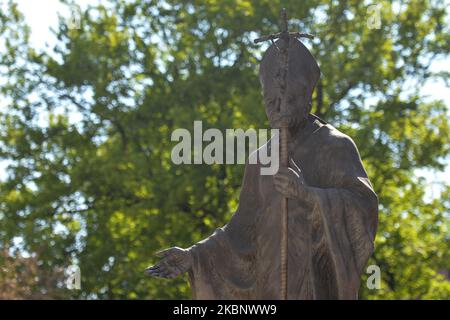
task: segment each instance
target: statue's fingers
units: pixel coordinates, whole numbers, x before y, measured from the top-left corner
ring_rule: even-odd
[[[282,171],[277,173],[275,176],[288,178],[292,176],[293,174],[297,175],[293,169],[291,168],[286,168],[286,169]]]
[[[153,271],[158,270],[163,270],[165,268],[165,264],[164,261],[160,261],[159,263],[155,264],[155,265],[148,268],[148,269]]]
[[[167,262],[166,259],[168,258],[163,258],[162,260],[157,263],[153,266],[156,269],[162,269],[166,267],[167,266]]]
[[[275,189],[280,192],[283,193],[287,190],[287,184],[283,183],[275,183],[274,186],[275,184]]]
[[[275,178],[274,179],[274,184],[278,185],[285,184],[288,182],[288,181],[289,180],[284,177],[277,177]]]
[[[170,267],[165,260],[164,258],[162,261],[155,265],[153,269],[149,270],[150,272],[162,274],[161,273],[169,272],[171,268]]]
[[[279,176],[274,178],[274,183],[279,184],[285,184],[287,185],[289,183],[290,179],[288,177],[284,176]]]
[[[164,278],[164,277],[171,272],[167,267],[162,266],[159,268],[148,272],[152,275],[152,276]]]
[[[161,262],[162,264],[159,270],[162,274],[168,274],[172,272],[174,268],[175,267],[171,264],[169,264],[167,260],[165,260]]]
[[[172,273],[172,271],[168,270],[166,270],[164,271],[160,273],[159,272],[159,277],[164,278],[170,278],[170,276]]]
[[[287,172],[278,172],[278,173],[274,175],[274,179],[279,179],[286,178],[289,176],[285,173]]]
[[[149,267],[144,270],[144,272],[148,273],[149,272],[153,272],[151,271],[157,270],[155,266],[151,266],[153,267]]]
[[[155,277],[159,277],[160,271],[158,270],[147,270],[145,271],[147,275]]]
[[[160,269],[160,265],[158,264],[151,266],[145,269],[144,272],[147,272],[145,273],[156,271]]]
[[[281,181],[279,180],[274,179],[274,186],[277,188],[279,188],[281,184]]]

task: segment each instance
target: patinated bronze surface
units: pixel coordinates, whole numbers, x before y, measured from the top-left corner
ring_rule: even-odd
[[[283,46],[282,39],[274,43],[266,52],[261,63],[260,78],[263,89],[266,111],[271,127],[279,128],[286,124],[289,129],[289,167],[281,167],[275,176],[260,175],[260,164],[246,164],[238,209],[226,225],[216,230],[211,236],[187,249],[169,248],[159,253],[162,261],[147,269],[148,274],[159,277],[172,278],[188,271],[194,296],[198,299],[280,299],[280,245],[281,233],[280,206],[282,197],[288,197],[288,234],[287,299],[356,299],[363,270],[374,248],[373,244],[377,226],[378,201],[361,161],[358,151],[352,139],[310,113],[311,96],[320,75],[320,69],[309,51],[293,36],[289,43],[289,66],[285,93],[287,104],[283,111],[280,107],[282,97],[278,79],[281,70],[278,46]],[[273,139],[252,155],[279,147]]]

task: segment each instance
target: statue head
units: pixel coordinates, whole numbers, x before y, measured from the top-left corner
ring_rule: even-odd
[[[295,38],[291,37],[289,43],[289,55],[288,69],[286,80],[286,109],[282,110],[282,97],[280,85],[280,78],[283,74],[282,65],[282,59],[279,48],[284,45],[285,41],[280,39],[270,46],[265,53],[261,62],[259,76],[262,87],[266,112],[269,121],[272,128],[280,128],[284,122],[290,127],[298,125],[305,122],[311,109],[311,99],[313,91],[320,77],[320,69],[315,59],[304,45]]]

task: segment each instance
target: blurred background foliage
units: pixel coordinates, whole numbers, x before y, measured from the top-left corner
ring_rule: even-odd
[[[274,0],[111,1],[81,8],[75,2],[62,1],[79,12],[75,27],[62,18],[55,32],[58,44],[40,51],[29,44],[30,30],[13,1],[2,1],[0,17],[0,97],[7,107],[0,109],[0,160],[9,165],[0,184],[0,285],[5,297],[146,299],[191,298],[187,278],[164,280],[146,278],[142,270],[155,261],[152,255],[155,251],[174,245],[186,247],[206,237],[216,228],[226,223],[236,208],[243,171],[243,165],[175,165],[170,161],[172,131],[177,128],[192,128],[194,120],[203,120],[203,128],[267,128],[257,73],[259,59],[264,48],[251,44],[256,35],[277,32],[280,7],[285,6],[292,18],[290,27],[317,35],[317,40],[306,43],[320,64],[323,75],[313,97],[313,112],[354,138],[380,200],[380,218],[375,254],[369,263],[381,266],[381,290],[368,290],[363,279],[360,294],[361,299],[450,299],[449,213],[450,187],[444,184],[438,197],[428,197],[426,182],[416,174],[418,169],[436,173],[443,170],[449,153],[449,111],[444,102],[423,99],[418,90],[430,78],[449,80],[447,72],[431,72],[430,65],[435,59],[449,57],[450,35],[445,2],[428,0],[380,1],[381,29],[368,28],[368,1]],[[73,262],[81,267],[82,289],[78,292],[65,290],[60,272]]]

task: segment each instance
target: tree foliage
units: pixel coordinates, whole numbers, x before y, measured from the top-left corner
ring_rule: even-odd
[[[380,221],[374,256],[369,263],[381,266],[382,290],[368,290],[363,280],[360,293],[362,298],[450,298],[450,282],[443,276],[450,268],[448,229],[449,225],[450,189],[444,185],[439,198],[429,199],[425,181],[416,175],[418,169],[438,172],[443,169],[449,150],[449,130],[448,107],[441,101],[429,101],[419,94],[419,89],[428,79],[447,78],[446,73],[433,73],[429,66],[435,59],[448,57],[450,42],[448,15],[441,1],[380,1],[381,29],[368,28],[368,1],[330,1],[313,0],[297,1],[198,0],[176,1],[129,0],[79,8],[79,28],[72,28],[62,16],[56,32],[57,46],[38,51],[29,44],[30,31],[14,2],[3,3],[0,15],[0,93],[4,107],[0,108],[0,159],[8,165],[6,177],[0,184],[0,248],[13,247],[20,238],[20,251],[38,254],[39,270],[55,270],[75,261],[81,268],[83,290],[58,293],[75,298],[190,298],[186,278],[167,281],[146,278],[142,270],[154,261],[152,253],[172,245],[186,247],[205,237],[228,220],[236,208],[243,170],[241,165],[174,165],[171,161],[171,132],[177,128],[192,128],[194,120],[202,120],[204,128],[267,128],[257,73],[258,62],[264,48],[251,43],[256,36],[278,31],[279,8],[285,6],[292,18],[291,26],[317,35],[317,39],[307,44],[321,65],[322,77],[313,97],[313,111],[355,139],[380,201]]]

